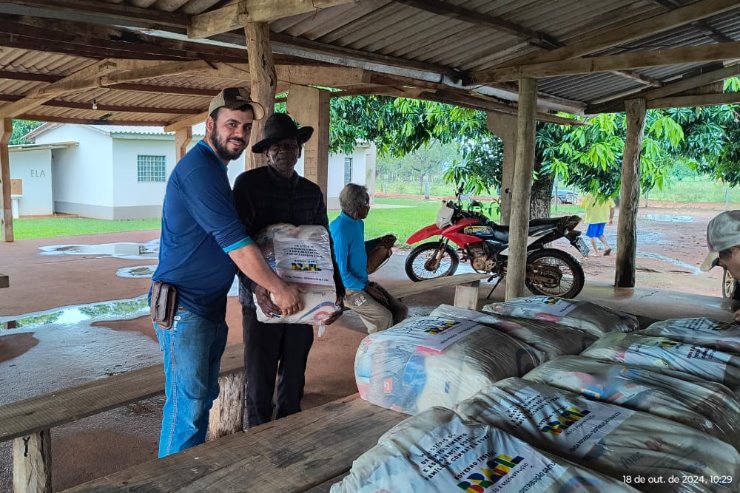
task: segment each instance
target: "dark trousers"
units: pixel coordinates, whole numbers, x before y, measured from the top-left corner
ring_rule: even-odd
[[[303,324],[268,324],[257,321],[255,309],[242,306],[243,330],[245,348],[246,394],[247,425],[249,428],[271,421],[274,409],[278,419],[301,411],[300,402],[303,396],[307,358],[314,339],[312,326]],[[273,398],[277,377],[277,399],[273,407]]]

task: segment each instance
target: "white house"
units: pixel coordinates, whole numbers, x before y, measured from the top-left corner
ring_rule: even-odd
[[[127,219],[159,217],[167,178],[176,164],[175,141],[174,133],[165,133],[161,127],[111,126],[64,124],[45,124],[26,135],[35,144],[10,147],[10,174],[20,193],[15,193],[13,203],[18,214],[24,216],[63,213],[102,219]],[[338,208],[338,195],[344,185],[351,182],[367,185],[372,191],[374,187],[375,163],[375,147],[371,145],[357,145],[352,155],[330,154],[329,160],[327,201],[329,208]],[[231,184],[244,169],[244,156],[228,165]],[[193,127],[193,146],[204,134],[204,124]],[[296,165],[297,172],[303,173],[303,158]]]

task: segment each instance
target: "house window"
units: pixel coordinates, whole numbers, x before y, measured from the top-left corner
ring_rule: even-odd
[[[165,156],[151,155],[137,155],[137,178],[138,182],[165,182]]]
[[[352,178],[352,158],[350,157],[345,157],[344,162],[344,183],[345,185],[351,182]]]

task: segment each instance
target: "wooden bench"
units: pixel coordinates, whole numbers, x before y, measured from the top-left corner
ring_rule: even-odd
[[[13,439],[13,483],[15,492],[51,492],[51,428],[158,395],[164,393],[164,377],[162,365],[156,365],[61,390],[5,405],[0,407],[0,442]],[[219,383],[221,391],[211,410],[208,436],[209,440],[242,430],[244,387],[243,345],[228,346],[221,362]],[[480,274],[464,274],[407,284],[388,289],[390,293],[399,298],[404,298],[446,286],[456,286],[455,305],[473,309],[477,306],[479,281],[487,276]]]

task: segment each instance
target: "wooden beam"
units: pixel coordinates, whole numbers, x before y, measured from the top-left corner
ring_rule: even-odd
[[[244,30],[246,35],[249,58],[249,69],[251,77],[251,96],[253,100],[261,104],[265,110],[265,118],[253,121],[250,140],[252,144],[262,139],[264,132],[265,122],[274,111],[275,98],[277,83],[277,76],[272,55],[273,51],[271,46],[269,25],[263,22],[255,23],[246,23]],[[248,171],[266,164],[265,155],[248,152],[245,161],[245,166]]]
[[[732,104],[736,104],[740,103],[740,93],[736,92],[734,93],[722,93],[680,96],[676,96],[651,100],[647,101],[647,108],[669,108],[688,107]]]
[[[547,49],[556,48],[562,46],[560,42],[548,35],[505,20],[499,17],[469,9],[438,0],[395,0],[396,2],[405,4],[421,10],[463,21],[476,25],[491,28],[527,40],[530,44]]]
[[[132,82],[166,76],[213,70],[213,65],[203,60],[192,60],[194,61],[175,62],[163,63],[151,66],[111,73],[100,77],[99,82],[102,87],[124,82]]]
[[[369,76],[365,70],[359,68],[345,67],[323,67],[318,70],[313,67],[309,67],[297,65],[276,65],[277,80],[291,84],[306,85],[320,85],[326,87],[333,87],[360,84],[364,84],[368,82]]]
[[[97,111],[108,112],[122,112],[145,113],[151,113],[183,115],[192,115],[196,110],[185,108],[159,107],[157,106],[126,106],[112,105],[96,102]],[[79,102],[56,100],[46,101],[40,106],[45,107],[51,107],[77,109],[84,109],[88,110],[92,109],[90,102]],[[13,102],[23,99],[23,96],[4,95],[0,94],[0,101]]]
[[[695,63],[737,59],[740,55],[740,41],[730,43],[674,48],[662,50],[631,52],[613,55],[529,64],[492,70],[481,74],[481,78],[474,77],[474,83],[481,83],[496,81],[514,80],[523,77],[530,77],[539,78],[608,71],[641,67]]]
[[[625,103],[627,132],[623,156],[620,201],[618,224],[617,251],[615,282],[615,287],[634,287],[635,283],[637,238],[636,234],[640,187],[640,161],[641,147],[643,138],[646,112],[645,99],[632,99]]]
[[[206,38],[218,34],[243,28],[249,22],[257,23],[262,22],[268,23],[281,18],[307,13],[316,12],[321,9],[355,2],[355,0],[282,0],[278,2],[271,0],[240,0],[236,2],[215,10],[192,16],[188,32],[188,38]]]
[[[612,47],[621,45],[656,34],[737,8],[737,0],[700,0],[687,6],[641,20],[625,26],[621,26],[607,31],[600,31],[589,37],[579,39],[553,51],[525,55],[501,64],[498,68],[528,64],[562,60],[585,55]],[[485,80],[485,75],[489,70],[473,73],[473,78],[477,80]]]
[[[167,125],[163,128],[165,132],[176,132],[184,128],[189,128],[197,124],[204,122],[208,116],[208,112],[206,110],[205,112],[195,115],[183,118]]]
[[[525,288],[528,226],[530,211],[530,200],[533,177],[536,121],[535,122],[537,83],[536,79],[523,79],[518,82],[520,87],[519,108],[517,123],[516,154],[509,231],[509,249],[507,266],[505,298],[508,300],[523,296]]]
[[[704,72],[698,75],[686,77],[666,84],[660,88],[645,90],[631,95],[631,98],[639,98],[648,100],[659,99],[709,84],[735,76],[740,75],[740,64],[736,64],[730,66]],[[620,99],[614,99],[598,104],[590,105],[587,109],[587,113],[592,114],[623,111],[623,101]]]
[[[304,146],[304,177],[318,185],[322,192],[325,202],[327,201],[328,179],[329,133],[329,92],[311,87],[297,86],[292,86],[288,92],[287,110],[293,116],[300,126],[310,126],[314,128],[313,136]]]
[[[630,70],[617,70],[609,72],[615,75],[633,80],[645,85],[653,87],[662,87],[664,84],[660,81],[651,77],[649,77],[638,72]]]
[[[2,238],[7,242],[14,242],[14,237],[12,211],[11,188],[11,180],[8,144],[12,134],[12,120],[8,118],[0,120],[0,207],[2,211],[0,215],[0,225],[2,228]]]
[[[113,123],[107,120],[113,115],[109,113],[99,118],[76,118],[48,115],[33,113],[23,113],[19,118],[30,120],[46,122],[61,123],[83,124],[90,125],[109,125],[146,126],[165,126],[172,122],[168,120],[161,119],[151,120],[126,120],[118,119]]]
[[[47,429],[29,435],[17,438],[13,442],[12,450],[13,464],[13,491],[17,493],[52,493],[52,481],[51,430]]]
[[[192,126],[191,126],[181,128],[176,131],[175,139],[176,153],[176,161],[179,162],[184,156],[187,152],[187,148],[192,140]]]

